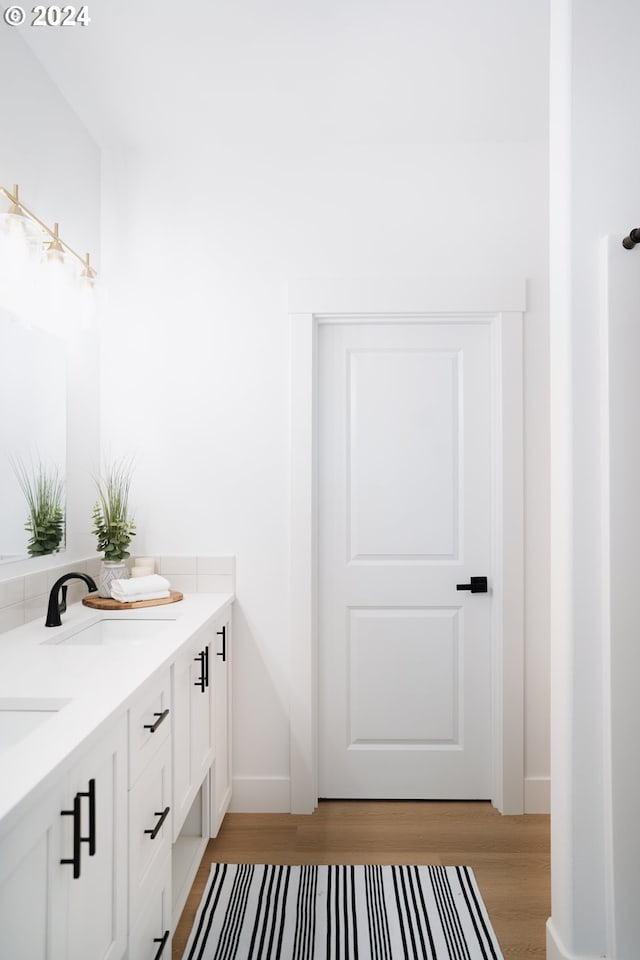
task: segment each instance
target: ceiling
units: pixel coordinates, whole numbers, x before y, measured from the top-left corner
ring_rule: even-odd
[[[547,10],[529,0],[362,0],[193,0],[189,4],[166,0],[94,0],[88,4],[91,22],[87,27],[16,28],[101,146],[116,144],[195,144],[202,137],[234,142],[313,139],[387,142],[473,140],[529,140],[546,138]]]

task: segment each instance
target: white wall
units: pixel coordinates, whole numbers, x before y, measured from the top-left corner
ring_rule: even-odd
[[[460,2],[445,5],[327,1],[311,15],[283,2],[266,15],[258,2],[217,11],[216,31],[207,34],[208,76],[201,61],[173,71],[171,96],[150,103],[155,133],[148,143],[104,153],[104,263],[114,278],[102,350],[102,422],[106,450],[136,454],[135,490],[140,549],[151,552],[235,554],[238,558],[235,678],[235,776],[243,779],[244,796],[272,789],[286,802],[289,750],[288,709],[288,500],[289,354],[285,291],[288,280],[312,276],[481,274],[502,272],[527,277],[530,308],[526,320],[526,766],[532,807],[545,804],[548,781],[548,587],[547,70],[547,18],[544,6],[495,0],[487,6]]]
[[[602,238],[608,234],[623,236],[640,221],[640,183],[635,159],[640,149],[637,111],[636,40],[640,30],[640,6],[621,0],[604,5],[595,0],[562,0],[553,5],[551,166],[552,256],[551,339],[552,375],[552,674],[552,916],[549,926],[549,958],[608,956],[620,960],[637,958],[640,929],[637,901],[640,878],[637,852],[640,846],[636,817],[618,822],[616,812],[636,807],[640,776],[636,734],[637,624],[626,619],[623,632],[615,627],[608,640],[606,571],[621,560],[613,551],[609,558],[603,523],[610,508],[606,483],[606,399],[603,376],[603,323]],[[626,502],[612,502],[611,508],[631,524],[637,523],[637,489]],[[628,444],[637,444],[637,436],[628,435]],[[623,881],[614,889],[611,876]],[[637,302],[628,308],[637,315]]]
[[[61,237],[82,255],[89,249],[96,266],[100,270],[100,150],[18,33],[0,28],[0,88],[4,91],[0,140],[0,183],[10,190],[19,183],[21,199],[47,226],[59,221]],[[95,333],[76,333],[67,348],[67,552],[58,556],[60,564],[95,551],[95,542],[90,534],[93,491],[91,476],[99,461],[98,409],[98,353]],[[20,573],[26,573],[40,562],[31,560],[0,567],[0,579]],[[52,370],[52,376],[64,376],[64,370]],[[7,454],[1,445],[2,432],[0,427],[0,456]],[[46,384],[43,384],[43,398],[46,403]],[[11,416],[11,411],[1,411],[2,416]]]

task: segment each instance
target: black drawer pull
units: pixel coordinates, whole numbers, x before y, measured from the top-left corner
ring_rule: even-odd
[[[144,833],[150,836],[150,839],[155,839],[163,824],[170,811],[170,807],[168,806],[161,812],[156,811],[154,814],[160,818],[153,829],[148,829],[144,830]]]
[[[154,960],[160,960],[160,956],[161,957],[170,935],[170,931],[166,930],[162,938],[154,938],[153,943],[159,943],[160,945],[156,954],[155,955]]]
[[[217,653],[217,656],[221,657],[222,661],[226,663],[226,625],[223,625],[222,630],[217,631],[217,635],[222,637],[222,651]]]
[[[73,809],[61,811],[61,816],[73,816],[73,854],[72,858],[61,859],[60,864],[69,864],[73,866],[73,878],[76,879],[80,877],[81,867],[80,861],[81,841],[81,802],[80,795],[76,794],[74,798]]]
[[[88,797],[89,801],[89,837],[81,837],[81,842],[89,843],[89,856],[95,855],[96,849],[96,806],[95,779],[90,779],[88,783],[88,792],[79,792],[78,797]]]
[[[206,648],[198,654],[194,659],[196,661],[200,661],[201,665],[201,674],[199,679],[195,681],[194,686],[200,687],[201,692],[205,693],[208,683],[208,648]],[[204,666],[206,662],[207,666]]]
[[[77,792],[74,798],[72,810],[61,810],[61,816],[73,816],[73,857],[61,859],[60,864],[68,864],[73,866],[73,878],[78,879],[81,874],[81,844],[86,842],[89,846],[89,856],[95,855],[96,849],[96,802],[95,779],[90,779],[88,783],[88,790],[83,792]],[[89,801],[89,837],[83,837],[81,826],[81,797],[87,797]]]
[[[158,718],[153,724],[144,724],[143,727],[148,730],[153,734],[170,713],[169,707],[161,712],[154,712],[154,716]]]

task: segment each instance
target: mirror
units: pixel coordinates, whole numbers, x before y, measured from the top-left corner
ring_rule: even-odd
[[[37,328],[29,328],[16,316],[0,308],[0,564],[27,557],[27,545],[30,535],[24,528],[28,515],[28,506],[10,460],[20,460],[30,474],[41,467],[56,471],[63,482],[66,476],[67,416],[67,377],[65,344],[60,338]]]

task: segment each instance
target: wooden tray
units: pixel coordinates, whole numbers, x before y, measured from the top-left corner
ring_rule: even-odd
[[[101,610],[123,610],[147,607],[172,603],[183,600],[183,593],[176,591],[170,591],[170,596],[166,598],[125,602],[121,602],[111,598],[104,598],[90,594],[82,598],[82,603],[89,607]]]

